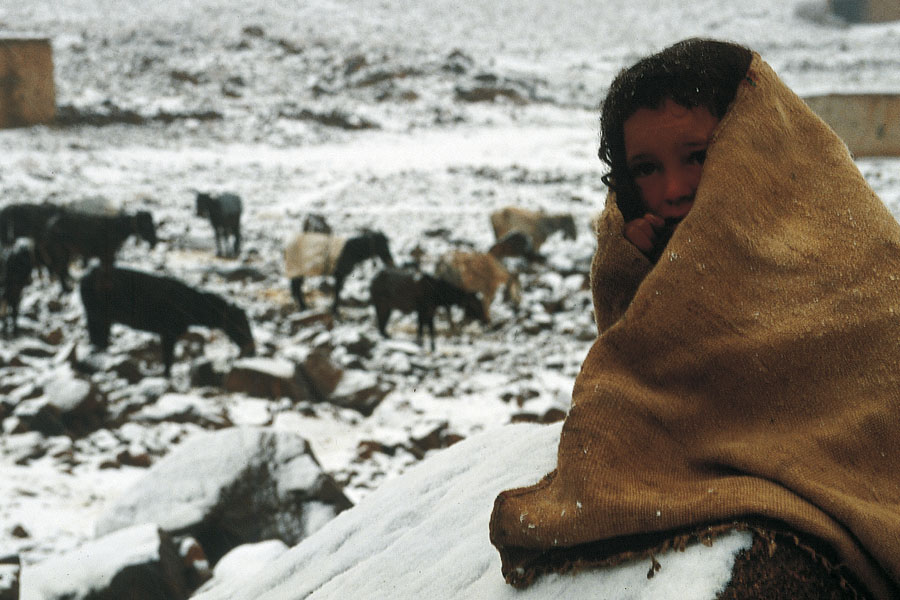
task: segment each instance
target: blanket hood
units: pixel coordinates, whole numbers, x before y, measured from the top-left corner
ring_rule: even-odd
[[[600,221],[592,282],[599,335],[582,366],[560,439],[556,469],[536,485],[504,492],[495,500],[490,539],[500,552],[507,582],[525,586],[534,574],[574,564],[609,564],[649,547],[664,548],[674,536],[749,523],[778,523],[819,543],[840,571],[878,598],[898,597],[900,582],[900,394],[900,226],[863,179],[844,144],[778,77],[757,54],[714,136],[692,210],[678,228],[655,266],[622,238],[621,217],[611,199]]]

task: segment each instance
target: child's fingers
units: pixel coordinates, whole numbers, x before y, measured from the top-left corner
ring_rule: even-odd
[[[644,215],[643,219],[647,221],[651,225],[654,230],[658,230],[665,226],[665,220],[661,217],[652,213],[648,213]]]

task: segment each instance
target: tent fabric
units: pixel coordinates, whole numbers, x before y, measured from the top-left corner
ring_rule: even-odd
[[[818,543],[835,567],[877,599],[900,598],[900,299],[900,226],[862,177],[842,141],[755,55],[729,110],[714,132],[693,206],[654,266],[626,246],[611,200],[598,223],[600,236],[592,271],[595,311],[601,332],[582,365],[559,442],[556,469],[535,485],[503,492],[496,498],[490,526],[491,540],[501,554],[504,576],[513,585],[526,585],[535,574],[565,564],[613,562],[639,548],[671,548],[664,540],[739,523],[775,523]]]

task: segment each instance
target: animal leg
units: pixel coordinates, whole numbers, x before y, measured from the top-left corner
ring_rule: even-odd
[[[376,306],[376,314],[377,326],[379,331],[383,337],[387,338],[391,337],[386,333],[386,326],[390,316],[392,309],[387,307]]]
[[[339,304],[340,300],[340,295],[344,281],[344,277],[336,275],[335,278],[334,301],[332,307],[332,314],[336,316],[338,315]]]
[[[171,373],[171,369],[174,359],[174,355],[175,337],[170,334],[161,334],[161,341],[162,353],[164,368],[164,372],[167,377],[169,377]]]
[[[298,304],[301,310],[306,310],[308,307],[305,301],[302,288],[304,280],[304,276],[300,276],[290,279],[290,288],[292,296]]]
[[[435,342],[434,317],[435,308],[427,309],[429,308],[422,309],[421,307],[418,311],[418,319],[417,340],[419,345],[423,345],[423,339],[424,327],[427,325],[429,331],[431,346],[431,351],[434,352],[436,347]]]
[[[234,234],[233,253],[234,257],[239,256],[241,247],[241,233],[239,228],[234,230]]]
[[[217,227],[214,231],[215,240],[216,248],[216,257],[222,257],[224,253],[223,250],[224,242],[222,239],[222,234]]]

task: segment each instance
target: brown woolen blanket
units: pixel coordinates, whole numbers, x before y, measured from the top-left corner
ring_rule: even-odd
[[[600,334],[584,362],[559,442],[557,469],[533,486],[500,493],[491,520],[491,542],[500,550],[505,578],[514,585],[526,585],[536,573],[578,564],[610,564],[648,548],[659,551],[689,533],[741,523],[778,523],[817,542],[849,576],[876,598],[897,598],[900,580],[900,226],[863,179],[842,142],[778,77],[756,54],[746,78],[714,135],[693,209],[677,230],[655,266],[622,238],[621,217],[611,199],[598,225],[598,248],[591,275]]]

